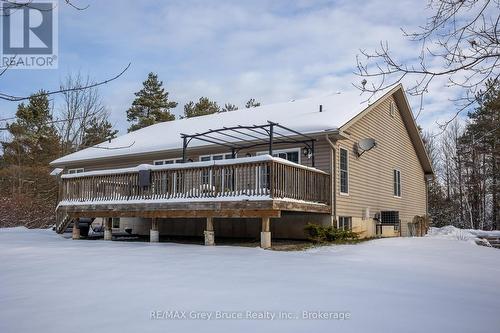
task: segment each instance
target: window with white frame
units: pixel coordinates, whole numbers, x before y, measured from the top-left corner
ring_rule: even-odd
[[[153,163],[155,165],[165,165],[181,163],[183,162],[182,158],[170,158],[172,159],[154,160]],[[166,174],[162,174],[161,179],[161,185],[162,193],[166,193],[169,188],[170,184],[169,178]],[[177,188],[179,187],[180,178],[177,172],[172,173],[172,183],[173,187],[171,190],[175,193]],[[153,186],[155,186],[154,183]]]
[[[153,161],[154,166],[155,165],[164,165],[171,164],[182,163],[182,158],[174,158],[172,159],[157,160]]]
[[[84,172],[84,168],[75,168],[73,169],[68,169],[68,174],[73,174],[80,173]]]
[[[349,192],[349,171],[348,150],[343,148],[340,148],[339,152],[340,156],[339,159],[340,181],[340,193],[343,194],[348,194]]]
[[[338,225],[340,230],[352,230],[352,217],[342,216],[340,216],[339,219],[339,223]]]
[[[301,149],[299,148],[291,148],[289,149],[281,149],[273,150],[273,152],[272,156],[282,158],[295,163],[300,164],[300,155]],[[255,154],[258,155],[263,155],[268,154],[268,151],[262,151]]]
[[[112,218],[112,228],[116,228],[114,229],[120,228],[120,218]]]
[[[211,170],[204,170],[201,175],[202,179],[202,185],[208,185],[211,189],[215,184],[215,176]],[[231,159],[233,158],[232,154],[212,154],[210,155],[203,155],[199,157],[199,161],[211,161],[227,159]],[[222,176],[224,184],[220,184],[225,188],[231,188],[234,184],[233,178],[232,171],[224,169]]]
[[[202,161],[222,160],[225,159],[232,159],[232,154],[212,154],[210,155],[203,155],[199,157],[199,160]]]
[[[394,169],[393,172],[393,192],[395,197],[401,197],[401,174],[400,170]]]

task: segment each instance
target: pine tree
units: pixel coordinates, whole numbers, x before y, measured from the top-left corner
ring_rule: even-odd
[[[4,159],[7,164],[14,164],[26,166],[47,165],[53,159],[58,156],[60,150],[59,137],[53,123],[53,119],[50,110],[48,97],[41,91],[30,97],[27,105],[23,103],[19,104],[16,114],[16,122],[6,125],[12,139],[8,142],[2,142],[4,154]]]
[[[211,101],[206,97],[201,97],[197,103],[191,101],[184,106],[184,118],[189,118],[201,116],[208,115],[221,112],[220,108],[215,101]]]
[[[136,98],[133,102],[131,107],[127,111],[127,120],[134,123],[128,129],[129,132],[160,122],[175,120],[175,116],[169,111],[177,106],[177,102],[170,101],[168,98],[169,93],[163,88],[163,82],[158,80],[158,75],[149,72],[147,80],[143,82],[143,87],[139,92],[135,93]]]
[[[245,108],[249,108],[258,107],[262,104],[259,102],[255,102],[257,101],[253,98],[249,99],[245,105]]]
[[[220,112],[228,112],[238,110],[238,107],[235,105],[231,103],[226,103],[225,105]]]
[[[10,135],[10,141],[3,141],[3,167],[1,171],[2,189],[8,188],[9,195],[26,195],[37,200],[44,206],[53,204],[57,193],[57,186],[53,177],[49,176],[49,162],[58,157],[60,153],[60,139],[54,126],[47,96],[43,90],[29,98],[28,104],[20,103],[16,113],[16,121],[6,126]]]
[[[118,131],[113,129],[113,127],[110,122],[106,119],[100,120],[94,117],[89,122],[88,126],[85,128],[83,137],[82,148],[90,147],[96,145],[105,141],[111,139],[115,138]]]

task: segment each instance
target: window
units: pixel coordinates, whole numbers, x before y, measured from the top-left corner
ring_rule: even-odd
[[[158,160],[153,161],[153,164],[156,165],[164,165],[171,164],[182,163],[182,159],[180,158],[176,158],[172,159]]]
[[[389,110],[389,112],[391,117],[394,117],[395,113],[395,104],[392,100],[390,103]]]
[[[214,186],[216,181],[215,176],[217,175],[213,174],[211,170],[203,170],[201,177],[202,177],[202,184],[210,186],[208,188],[210,191],[213,185]],[[201,156],[199,158],[200,161],[211,161],[227,159],[232,159],[232,154],[214,154]],[[228,188],[229,186],[233,186],[233,180],[232,171],[228,170],[224,170],[222,177],[224,179],[225,183],[224,187]]]
[[[386,224],[398,224],[400,220],[399,217],[399,211],[381,211],[380,216],[381,223]]]
[[[394,196],[397,197],[401,197],[401,175],[400,170],[395,169],[394,171],[393,169],[393,184],[394,184],[393,188]]]
[[[282,158],[295,163],[300,164],[300,148],[290,148],[292,149],[274,150],[273,151],[273,157],[277,157]],[[268,154],[268,151],[261,151],[263,152],[258,152],[257,155],[263,155]]]
[[[340,216],[339,219],[339,229],[344,230],[352,230],[352,217]]]
[[[348,150],[341,148],[340,149],[340,181],[340,193],[343,194],[348,194],[349,192],[349,178],[348,169],[349,165],[348,160]]]
[[[225,159],[232,159],[232,154],[213,154],[211,155],[204,155],[199,157],[199,160],[202,161],[222,160]]]
[[[120,218],[112,218],[112,228],[120,228]]]
[[[68,174],[73,174],[80,173],[84,172],[84,168],[76,168],[74,169],[68,169]]]
[[[167,165],[181,163],[183,162],[182,158],[171,158],[173,159],[155,160],[153,162],[154,165]],[[165,174],[164,173],[161,177],[161,187],[162,193],[166,193],[168,191],[170,182],[169,177]],[[172,177],[173,177],[172,183],[175,187],[171,190],[175,193],[177,188],[178,188],[180,178],[177,173],[178,172],[174,172]],[[153,184],[153,188],[157,185]]]

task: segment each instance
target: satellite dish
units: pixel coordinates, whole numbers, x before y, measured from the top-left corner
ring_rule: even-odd
[[[362,155],[365,152],[371,150],[374,146],[375,148],[376,144],[375,139],[371,138],[367,138],[360,140],[357,144],[358,157]]]

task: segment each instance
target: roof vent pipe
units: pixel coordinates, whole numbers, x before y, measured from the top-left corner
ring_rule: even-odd
[[[319,106],[319,112],[322,112],[323,110],[323,106],[321,103]]]

